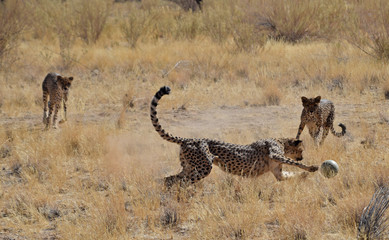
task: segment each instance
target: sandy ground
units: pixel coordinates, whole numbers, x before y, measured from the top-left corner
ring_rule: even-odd
[[[293,137],[296,135],[302,109],[302,106],[296,105],[286,106],[281,106],[236,107],[225,106],[203,110],[189,109],[158,110],[158,116],[163,127],[174,135],[185,137],[205,137],[220,138],[227,133],[236,133],[248,131],[255,131],[259,137]],[[335,124],[344,123],[347,127],[348,136],[354,136],[355,129],[362,124],[389,124],[389,101],[382,101],[382,102],[358,104],[336,104]],[[68,123],[75,122],[79,124],[115,124],[119,116],[120,106],[112,106],[102,105],[82,114],[76,114],[68,113]],[[44,126],[41,119],[41,114],[24,113],[17,117],[10,117],[3,113],[0,116],[0,125],[7,129],[29,128],[36,130],[43,130]],[[130,110],[126,112],[125,125],[125,129],[149,129],[153,131],[149,116],[149,110],[146,106],[143,110]],[[337,132],[342,130],[338,127],[334,126]],[[303,135],[308,133],[307,129],[304,129]]]

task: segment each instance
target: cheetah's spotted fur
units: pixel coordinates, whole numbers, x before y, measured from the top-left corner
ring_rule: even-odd
[[[64,108],[64,121],[68,120],[67,119],[67,106],[66,104],[68,99],[69,89],[73,80],[73,77],[64,77],[56,73],[48,73],[44,80],[42,84],[43,98],[44,109],[43,116],[43,123],[46,124],[46,129],[50,127],[51,121],[52,113],[54,109],[53,121],[52,122],[53,128],[57,128],[57,114],[61,107],[61,103],[63,102]],[[48,113],[47,108],[50,108]],[[50,98],[50,101],[47,100]]]
[[[169,187],[178,182],[185,183],[195,183],[210,174],[213,163],[225,171],[233,174],[245,176],[258,176],[270,171],[273,173],[277,180],[283,180],[293,175],[282,171],[282,164],[286,164],[295,166],[307,171],[312,172],[317,171],[318,166],[307,166],[290,159],[292,158],[298,161],[302,159],[302,142],[299,140],[283,138],[281,139],[263,139],[248,145],[238,145],[215,140],[207,139],[183,138],[174,136],[164,130],[159,123],[156,108],[161,97],[170,93],[170,88],[164,85],[155,95],[151,103],[151,120],[155,129],[163,139],[180,145],[180,162],[183,169],[180,173],[165,178],[165,184]]]
[[[339,137],[344,136],[346,132],[346,126],[341,123],[339,125],[342,129],[342,133],[335,132],[333,125],[335,114],[335,109],[334,104],[330,101],[325,99],[321,99],[321,96],[317,96],[316,98],[310,98],[302,97],[303,111],[302,109],[301,120],[296,138],[298,140],[306,124],[311,136],[314,140],[316,145],[322,144],[330,131],[336,136]]]

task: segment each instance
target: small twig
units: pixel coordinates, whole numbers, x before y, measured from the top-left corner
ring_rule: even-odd
[[[11,140],[11,138],[7,138],[0,146],[4,146],[3,145]]]
[[[346,41],[348,42],[352,45],[356,47],[366,54],[376,59],[377,59],[377,57],[367,51],[357,44],[356,44],[351,41]]]
[[[191,62],[188,60],[181,60],[177,62],[172,69],[171,69],[167,72],[163,74],[162,73],[162,78],[166,77],[170,72],[177,68],[180,64],[185,63],[187,64]]]

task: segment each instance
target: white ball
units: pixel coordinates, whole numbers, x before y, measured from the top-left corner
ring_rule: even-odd
[[[331,178],[337,175],[339,171],[339,167],[337,163],[333,160],[327,160],[323,162],[320,167],[320,172],[323,176],[327,178]]]

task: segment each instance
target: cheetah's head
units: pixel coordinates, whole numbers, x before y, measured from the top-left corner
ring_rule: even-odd
[[[316,111],[319,107],[320,99],[321,101],[321,96],[318,96],[314,98],[307,98],[303,96],[301,99],[302,99],[302,103],[304,108],[308,114],[312,114],[316,112]]]
[[[285,139],[284,144],[284,152],[285,156],[293,159],[297,161],[299,161],[303,160],[303,144],[301,140],[299,140],[291,138],[292,139]]]
[[[62,89],[66,91],[68,91],[68,90],[70,87],[73,80],[73,77],[64,77],[59,75],[58,74],[57,79],[60,83],[62,85]]]

